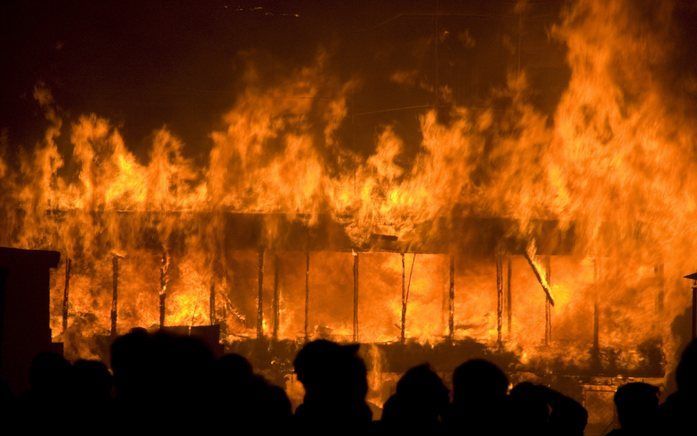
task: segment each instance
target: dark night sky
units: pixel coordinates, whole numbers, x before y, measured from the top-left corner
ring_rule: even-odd
[[[385,80],[391,70],[417,68],[425,81],[434,81],[437,66],[439,82],[449,84],[458,100],[473,104],[505,81],[506,74],[516,63],[517,20],[513,1],[304,1],[277,2],[220,0],[204,1],[9,1],[0,5],[0,36],[3,64],[0,86],[0,128],[12,148],[30,146],[38,140],[46,125],[40,109],[31,96],[35,84],[44,82],[53,94],[62,117],[69,122],[80,114],[93,112],[110,119],[119,126],[131,148],[144,148],[153,130],[166,125],[189,145],[208,144],[207,134],[220,123],[220,115],[233,104],[242,68],[240,52],[251,53],[261,59],[274,59],[265,64],[277,74],[289,68],[311,64],[320,47],[330,52],[330,68],[343,80],[358,75],[366,83],[350,108],[354,113],[374,111],[393,106],[429,104],[434,97],[423,90],[393,90]],[[557,18],[562,1],[532,1],[522,32],[522,63],[531,80],[539,107],[552,109],[568,78],[563,45],[549,38],[548,29]],[[441,14],[437,24],[440,37],[438,57],[433,52],[432,38],[436,31],[435,10]],[[694,21],[686,20],[679,32],[687,39],[694,37]],[[469,35],[475,44],[467,46],[464,35]],[[367,124],[387,121],[378,116]]]

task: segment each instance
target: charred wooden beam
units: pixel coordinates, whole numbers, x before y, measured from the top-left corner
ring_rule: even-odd
[[[497,301],[497,344],[500,346],[502,342],[503,314],[503,301],[504,297],[503,276],[503,254],[499,251],[496,255],[496,279]]]
[[[512,286],[511,282],[512,278],[512,260],[510,254],[507,258],[507,265],[506,288],[506,306],[507,328],[507,332],[510,340],[512,333]]]
[[[276,253],[274,256],[274,268],[273,291],[273,299],[272,303],[273,315],[273,324],[272,337],[274,341],[278,340],[279,327],[280,317],[280,292],[279,288],[280,268],[280,258]]]
[[[358,343],[359,337],[359,320],[358,316],[359,304],[359,256],[358,252],[354,251],[353,254],[353,341]]]
[[[160,328],[165,327],[166,315],[166,309],[167,289],[169,277],[168,275],[169,265],[170,260],[168,255],[166,251],[161,255],[160,276],[159,301],[159,324]]]
[[[449,277],[449,281],[448,304],[448,340],[453,342],[454,338],[454,324],[455,302],[455,260],[454,255],[450,254]]]
[[[545,345],[550,345],[552,340],[552,304],[550,298],[546,298],[545,301]],[[548,286],[551,286],[551,260],[550,256],[545,256],[545,278]]]
[[[400,343],[405,344],[406,314],[407,304],[406,297],[406,274],[405,259],[405,255],[402,251],[401,255],[402,275],[401,285],[402,283],[401,294],[401,312],[400,335]]]
[[[112,298],[110,316],[111,314],[111,319],[110,334],[112,338],[116,337],[117,333],[118,302],[118,291],[119,269],[119,256],[113,254],[112,259]]]
[[[216,296],[215,283],[215,279],[212,275],[210,282],[209,301],[209,321],[211,326],[216,325]]]
[[[554,300],[551,291],[547,282],[543,277],[543,272],[540,271],[537,265],[530,256],[527,252],[522,253],[530,266],[538,282],[541,286],[544,293],[551,306],[554,306]]]
[[[65,277],[63,298],[62,313],[62,330],[64,335],[67,331],[68,327],[69,313],[69,291],[70,285],[71,263],[71,259],[67,256],[65,267]]]
[[[257,267],[258,277],[257,284],[258,284],[257,307],[257,318],[256,331],[257,339],[263,339],[263,287],[264,265],[264,255],[265,251],[263,247],[260,247],[258,253],[258,269]]]
[[[97,220],[114,220],[111,224],[121,229],[124,242],[132,241],[133,231],[138,232],[139,246],[156,250],[161,247],[161,235],[157,227],[165,220],[171,219],[181,223],[182,232],[176,226],[169,234],[167,245],[169,253],[176,253],[185,246],[190,227],[187,223],[208,221],[212,215],[220,216],[222,233],[225,237],[224,249],[255,249],[267,239],[266,224],[272,222],[278,229],[277,233],[284,236],[273,243],[278,250],[294,250],[306,244],[308,231],[312,227],[312,236],[309,241],[310,247],[349,252],[352,250],[401,253],[406,252],[439,254],[464,253],[470,255],[487,256],[494,253],[495,247],[503,245],[507,253],[522,254],[530,237],[536,241],[538,254],[570,254],[575,242],[575,226],[563,226],[556,220],[531,220],[524,237],[516,237],[520,224],[514,220],[499,218],[466,216],[442,218],[416,224],[413,232],[398,237],[374,234],[358,247],[348,234],[345,225],[351,221],[351,217],[334,217],[323,214],[311,219],[310,215],[274,213],[249,213],[210,210],[206,211],[123,211],[91,212],[90,216]],[[59,222],[73,215],[87,213],[77,210],[53,210],[49,215],[51,219]],[[452,234],[458,234],[457,240],[453,241]],[[434,233],[433,228],[443,229]]]
[[[600,366],[600,354],[599,335],[600,325],[599,327],[600,318],[599,297],[598,293],[599,289],[600,267],[597,256],[594,260],[593,280],[594,292],[593,319],[593,341],[591,355],[592,365],[598,369]]]

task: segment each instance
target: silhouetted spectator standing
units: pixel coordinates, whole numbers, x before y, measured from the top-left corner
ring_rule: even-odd
[[[468,435],[484,435],[503,434],[506,430],[508,410],[507,393],[509,382],[507,377],[501,369],[491,362],[480,359],[473,359],[465,362],[457,367],[453,374],[453,401],[447,418],[447,426],[449,434]]]
[[[449,391],[439,376],[432,370],[428,364],[422,364],[408,370],[399,380],[396,387],[396,393],[387,400],[384,406],[380,426],[383,434],[394,435],[416,434],[425,435],[441,434],[443,430],[442,425],[449,401]]]
[[[358,355],[359,345],[342,345],[326,340],[317,340],[308,343],[300,350],[293,362],[298,379],[304,385],[305,393],[303,403],[296,409],[296,422],[298,430],[306,434],[363,434],[371,428],[372,413],[365,399],[368,391],[366,365]]]
[[[676,369],[676,377],[677,391],[669,396],[659,409],[659,428],[664,435],[694,435],[697,431],[696,417],[697,413],[697,340],[692,340],[683,352],[679,363]]]
[[[510,413],[510,430],[517,434],[527,434],[565,436],[583,436],[588,419],[588,414],[585,408],[574,399],[543,385],[539,385],[528,382],[518,383],[511,391],[509,407]]]
[[[292,416],[291,404],[284,390],[267,382],[264,378],[254,373],[251,364],[242,356],[235,354],[228,354],[223,356],[214,363],[210,381],[212,389],[212,395],[214,416],[224,417],[225,422],[233,422],[236,429],[242,429],[252,432],[259,432],[271,434],[287,430]]]
[[[78,360],[72,366],[70,373],[70,389],[68,399],[71,403],[71,410],[70,419],[79,422],[79,427],[91,429],[102,427],[108,420],[111,414],[112,404],[111,400],[112,390],[112,377],[106,366],[102,362],[94,360]]]
[[[658,434],[656,424],[657,424],[659,400],[659,389],[652,385],[638,382],[625,384],[618,389],[614,396],[614,401],[618,418],[621,428],[611,431],[608,436],[645,436]]]
[[[149,334],[144,329],[134,329],[127,334],[116,339],[112,345],[111,359],[116,389],[116,417],[114,422],[118,427],[116,433],[125,432],[137,427],[146,431],[187,433],[215,428],[217,424],[210,416],[210,371],[213,361],[211,352],[204,343],[193,337],[176,335],[164,332]]]
[[[56,423],[67,415],[70,405],[69,391],[71,367],[70,363],[59,354],[51,352],[45,352],[37,355],[33,360],[30,367],[29,380],[30,389],[20,399],[18,423],[27,434],[50,431]]]

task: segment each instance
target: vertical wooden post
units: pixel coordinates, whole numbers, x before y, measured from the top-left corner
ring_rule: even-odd
[[[71,259],[67,256],[65,267],[65,278],[63,298],[62,315],[62,326],[63,334],[65,334],[68,328],[69,312],[69,286],[71,270]]]
[[[216,325],[216,309],[215,278],[211,277],[210,283],[209,298],[209,321],[211,326]]]
[[[160,274],[159,306],[159,323],[161,329],[165,326],[166,316],[166,300],[167,294],[168,278],[169,258],[166,250],[162,255],[161,259]]]
[[[449,277],[449,281],[448,304],[448,340],[453,342],[454,338],[455,328],[454,329],[455,295],[455,264],[454,255],[450,254]]]
[[[593,321],[593,334],[592,357],[595,364],[598,365],[600,360],[599,331],[599,323],[600,319],[599,308],[599,302],[598,293],[600,272],[599,268],[600,268],[597,256],[594,260],[594,268],[593,275],[594,279],[593,284],[594,290]]]
[[[274,253],[274,264],[273,299],[273,326],[272,337],[274,341],[278,340],[279,325],[280,319],[280,294],[279,290],[280,260],[278,255]]]
[[[500,250],[497,249],[495,263],[496,261],[496,279],[497,301],[497,343],[500,347],[502,343],[503,311],[503,297],[504,299],[503,290],[503,256]]]
[[[545,337],[544,341],[545,345],[550,345],[552,340],[552,311],[551,302],[548,297],[545,300]],[[547,284],[551,286],[551,258],[548,254],[545,258],[545,272]]]
[[[306,251],[306,259],[305,282],[305,297],[304,320],[304,340],[307,342],[309,339],[309,308],[310,290],[309,286],[310,266],[310,257],[309,246]]]
[[[260,246],[258,253],[258,285],[257,308],[257,322],[256,329],[257,339],[263,339],[263,285],[264,263],[264,248]]]
[[[112,338],[116,337],[117,333],[118,299],[118,257],[115,255],[113,255],[112,260],[112,289],[111,318],[111,323],[110,334]]]
[[[512,276],[512,260],[510,254],[507,258],[507,266],[506,289],[506,306],[507,328],[507,332],[510,340],[512,333],[512,290],[511,286]]]
[[[352,252],[353,256],[353,341],[358,343],[359,337],[359,320],[358,316],[359,304],[359,253],[355,251]]]
[[[406,283],[405,260],[405,255],[402,251],[401,255],[402,275],[402,297],[401,318],[400,339],[400,343],[404,344],[405,342],[406,313],[407,306],[406,295]]]

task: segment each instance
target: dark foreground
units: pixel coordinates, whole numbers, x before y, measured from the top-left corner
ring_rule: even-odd
[[[588,413],[578,402],[545,386],[526,382],[510,387],[508,377],[499,367],[485,360],[468,360],[457,367],[452,376],[452,393],[428,364],[413,367],[402,375],[392,396],[385,402],[381,419],[375,422],[365,399],[368,391],[367,372],[356,345],[343,345],[323,340],[311,341],[299,351],[293,363],[296,375],[306,391],[303,401],[294,414],[286,392],[254,372],[248,360],[238,354],[229,354],[217,359],[203,343],[194,338],[161,332],[152,334],[139,328],[114,340],[111,349],[111,372],[102,362],[81,360],[71,364],[58,354],[44,353],[34,359],[30,372],[30,389],[15,398],[6,387],[0,393],[2,434],[120,434],[152,432],[156,434],[236,434],[469,435],[584,435]],[[644,383],[631,383],[618,388],[614,398],[620,429],[612,430],[611,435],[695,435],[697,431],[697,343],[693,341],[686,349],[676,371],[677,390],[660,405],[658,388]]]

